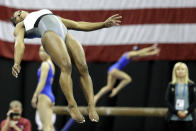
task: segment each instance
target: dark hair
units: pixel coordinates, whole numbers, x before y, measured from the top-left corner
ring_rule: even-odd
[[[15,26],[16,26],[16,21],[15,17],[11,17],[10,20],[11,23]]]

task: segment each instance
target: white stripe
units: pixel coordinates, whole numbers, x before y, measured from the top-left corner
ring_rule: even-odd
[[[0,33],[0,39],[8,42],[14,42],[14,36],[13,34],[14,30],[14,26],[10,23],[6,23],[8,22],[2,21],[0,19],[0,30],[1,28]],[[25,43],[35,44],[39,44],[41,43],[40,39],[36,39],[38,38],[34,39],[25,39]]]
[[[124,26],[120,26],[109,28],[107,28],[95,31],[88,32],[76,31],[68,31],[81,43],[85,45],[91,45],[93,44],[98,45],[103,44],[101,45],[118,44],[132,44],[139,43],[141,44],[158,42],[159,43],[196,43],[196,36],[195,38],[196,30],[196,24],[161,24],[153,25],[149,24],[151,25],[136,25]],[[13,34],[13,28],[11,24],[3,21],[0,21],[0,28],[3,30],[0,30],[0,39],[6,41],[13,42],[14,38],[12,34]],[[35,39],[37,40],[33,40],[24,41],[27,43],[35,44],[40,43],[40,39]]]
[[[22,9],[46,9],[67,10],[96,10],[113,9],[117,9],[115,10],[122,9],[127,9],[146,8],[170,8],[189,7],[196,7],[196,0],[58,0],[58,2],[54,0],[0,0],[0,5],[4,5],[10,7]]]
[[[151,25],[138,25],[124,26],[112,27],[114,28],[104,29],[100,30],[91,32],[79,32],[73,31],[71,32],[75,38],[76,38],[84,44],[89,45],[92,43],[98,45],[102,44],[106,45],[111,44],[125,44],[146,43],[156,43],[154,42],[163,43],[191,43],[195,42],[196,44],[196,39],[195,35],[196,31],[196,24],[161,24],[153,25],[149,24]]]

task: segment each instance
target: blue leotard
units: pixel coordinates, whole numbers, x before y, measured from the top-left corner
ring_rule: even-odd
[[[130,61],[131,60],[127,58],[128,54],[129,53],[125,53],[124,55],[120,57],[120,58],[116,63],[111,66],[110,67],[108,71],[109,72],[110,72],[114,69],[122,70]]]
[[[50,63],[46,62],[49,64],[49,69],[48,74],[44,87],[41,92],[40,94],[43,94],[49,97],[50,98],[52,103],[56,102],[55,101],[55,98],[53,93],[52,90],[52,80],[54,76],[53,72],[52,71],[52,65],[51,67]],[[37,76],[38,74],[38,79],[39,81],[37,82],[40,82],[41,70],[41,66],[38,70]]]

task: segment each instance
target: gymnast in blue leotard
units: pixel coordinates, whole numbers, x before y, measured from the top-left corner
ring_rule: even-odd
[[[128,74],[123,71],[123,68],[128,65],[130,61],[136,58],[140,57],[144,57],[158,54],[160,50],[157,48],[157,44],[155,44],[152,46],[137,50],[134,50],[124,53],[116,63],[111,66],[108,70],[107,85],[106,85],[95,95],[94,99],[95,103],[105,94],[110,91],[112,91],[110,95],[110,97],[112,97],[116,95],[120,90],[131,82],[131,78]],[[120,82],[117,86],[118,87],[114,88],[115,83],[119,78]]]
[[[52,122],[52,116],[53,112],[52,108],[55,102],[55,98],[53,93],[52,90],[53,76],[54,78],[55,68],[50,57],[44,50],[42,46],[41,45],[39,52],[40,57],[42,61],[41,67],[38,70],[38,83],[31,102],[33,107],[37,108],[39,115],[41,121],[43,126],[43,131],[54,131],[54,128]]]
[[[121,70],[132,60],[128,58],[127,59],[128,53],[127,51],[126,53],[122,55],[118,61],[119,62],[117,62],[110,67],[108,71],[109,72],[113,70],[114,68],[120,70]]]
[[[40,93],[41,94],[45,95],[49,97],[52,103],[56,102],[55,101],[55,98],[53,93],[52,90],[52,83],[54,75],[53,73],[51,64],[48,62],[47,62],[49,66],[49,71],[48,72],[47,79],[46,79],[44,87]],[[39,79],[38,84],[40,82],[41,72],[41,67],[38,69],[38,73],[37,74]]]

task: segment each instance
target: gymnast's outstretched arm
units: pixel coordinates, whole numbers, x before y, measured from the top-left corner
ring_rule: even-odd
[[[49,68],[49,64],[48,66],[47,62],[42,62],[41,69],[41,75],[40,80],[35,91],[33,95],[32,101],[31,102],[33,107],[36,107],[36,104],[37,98],[40,93],[44,87],[44,85],[45,85],[48,74]]]
[[[142,57],[154,55],[158,54],[160,51],[160,49],[158,48],[151,51],[147,52],[145,52],[139,55],[139,57]]]
[[[158,54],[160,51],[160,50],[161,49],[157,48],[157,44],[155,44],[153,45],[149,47],[148,47],[138,50],[128,52],[128,56],[127,56],[129,59],[135,57],[142,57],[154,55]]]
[[[22,60],[22,56],[23,58],[25,48],[24,43],[24,37],[25,31],[23,22],[21,22],[17,24],[14,32],[15,39],[14,54],[14,64],[12,68],[12,72],[13,76],[15,76],[17,79],[19,72],[20,74],[20,68],[21,70],[20,64]]]
[[[116,14],[110,17],[106,20],[103,22],[77,22],[72,20],[66,19],[65,19],[61,17],[60,18],[65,26],[69,29],[84,31],[90,31],[97,30],[103,28],[105,28],[118,25],[122,22],[121,21],[120,19],[123,17],[118,14]]]

